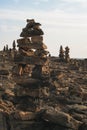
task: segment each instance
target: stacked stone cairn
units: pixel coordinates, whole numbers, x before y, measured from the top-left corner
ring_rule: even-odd
[[[15,96],[16,94],[14,101],[16,105],[16,109],[18,110],[17,114],[15,114],[15,118],[19,118],[23,120],[28,120],[32,118],[34,118],[34,116],[30,116],[39,111],[43,103],[43,98],[49,96],[49,89],[50,85],[49,80],[50,73],[49,68],[49,62],[48,53],[50,53],[46,50],[47,48],[47,47],[43,42],[43,37],[42,35],[44,34],[42,30],[40,28],[41,24],[34,21],[36,20],[32,19],[29,19],[28,18],[26,27],[21,31],[23,32],[19,35],[24,38],[22,38],[17,40],[19,51],[17,55],[15,56],[14,60],[17,65],[19,69],[18,74],[19,74],[19,78],[17,75],[17,79],[15,76],[16,87],[15,88]],[[27,76],[26,75],[23,71],[26,67],[28,67]],[[31,75],[30,73],[31,70]]]
[[[66,46],[65,49],[65,61],[68,62],[70,61],[69,53],[69,49],[70,50],[68,46]]]
[[[64,51],[62,46],[60,46],[59,57],[60,61],[64,62],[65,59],[63,58],[65,58]]]

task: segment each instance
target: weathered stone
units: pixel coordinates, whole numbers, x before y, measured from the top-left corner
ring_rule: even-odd
[[[62,46],[60,46],[60,50],[59,57],[60,61],[64,61],[64,51]]]
[[[77,120],[83,122],[83,120],[86,116],[83,114],[78,113],[74,112],[71,111],[73,110],[69,111],[72,113],[72,117]]]
[[[67,105],[67,109],[71,112],[73,113],[74,112],[81,114],[87,114],[87,106],[75,104],[73,105]]]
[[[17,93],[16,91],[16,96],[30,96],[36,98],[34,97],[39,97],[39,92],[40,90],[39,89],[35,89],[23,88],[19,87],[21,88],[16,89]]]
[[[37,98],[46,97],[50,95],[49,90],[49,88],[45,87],[41,87],[43,88],[39,87],[33,88],[32,86],[26,87],[28,88],[21,87],[19,86],[18,88],[18,85],[16,89],[15,87],[15,95],[17,96],[21,96],[19,97],[24,96],[29,96],[35,98],[39,97]],[[30,85],[30,84],[29,83],[29,85]]]
[[[23,86],[24,87],[28,87],[28,88],[32,86],[32,88],[38,87],[41,83],[41,81],[39,79],[27,78],[24,80],[23,79],[25,78],[21,77],[20,79],[16,78],[14,79],[16,83],[22,87]]]
[[[47,121],[53,123],[61,125],[59,126],[64,126],[68,128],[77,129],[78,129],[79,125],[80,127],[80,122],[71,117],[69,114],[59,111],[54,111],[56,110],[52,111],[54,110],[47,110],[43,116],[43,119]]]
[[[66,47],[65,48],[65,61],[68,62],[70,61],[69,53],[69,49],[70,50],[68,46]]]
[[[36,56],[27,57],[29,56],[24,56],[18,55],[20,56],[16,56],[14,60],[16,63],[23,64],[33,64],[40,65],[44,65],[47,60],[47,58],[42,57],[44,58]]]
[[[0,112],[0,129],[3,130],[8,130],[7,126],[6,117],[4,113],[2,112]]]
[[[31,42],[34,43],[42,43],[43,41],[43,37],[41,36],[35,36],[31,37]]]
[[[32,112],[19,111],[16,111],[14,114],[14,118],[17,120],[24,120],[22,121],[29,120],[35,120],[36,116],[36,113]]]
[[[5,69],[1,70],[0,71],[0,75],[9,75],[9,71],[7,70],[3,70]]]
[[[40,121],[34,122],[36,121],[25,121],[15,120],[15,122],[13,118],[13,121],[11,118],[11,130],[30,130],[28,129],[32,130],[30,129],[35,130],[42,130],[48,127],[47,126],[45,123],[44,123]],[[49,127],[49,125],[47,130],[49,129],[50,130]]]
[[[23,48],[26,50],[27,49],[32,49],[30,48],[37,49],[41,49],[39,48],[43,49],[47,49],[47,47],[44,43],[40,43],[38,42],[36,43],[20,43],[19,42],[18,47]]]
[[[73,85],[69,87],[69,94],[73,96],[73,94],[75,98],[75,96],[79,97],[82,97],[82,94],[83,90],[80,85],[78,86],[75,85],[74,87]]]
[[[9,114],[15,110],[15,107],[14,107],[12,102],[8,101],[5,101],[5,102],[2,100],[0,100],[0,111],[4,111],[2,112],[5,113]]]
[[[87,130],[87,123],[85,123],[81,124],[81,125],[78,130]]]
[[[23,39],[18,39],[17,42],[19,44],[29,44],[30,43],[30,39],[28,38],[21,38]]]
[[[43,29],[36,29],[36,28],[33,30],[29,29],[31,30],[23,29],[23,31],[20,35],[20,37],[29,37],[42,35],[44,34],[42,30]]]
[[[20,53],[24,56],[34,56],[34,51],[32,49],[28,49],[27,51],[23,49],[20,49]]]

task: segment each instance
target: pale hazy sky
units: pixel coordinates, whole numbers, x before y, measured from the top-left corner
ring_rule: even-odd
[[[42,25],[41,27],[44,32],[44,43],[47,45],[48,49],[53,56],[58,56],[59,52],[59,49],[60,45],[63,45],[64,49],[67,45],[68,46],[70,47],[70,56],[76,58],[87,58],[87,0],[0,0],[0,49],[2,49],[4,45],[8,44],[10,48],[12,45],[13,40],[18,40],[16,39],[20,38],[20,34],[22,30],[26,25],[26,19],[32,19],[34,18],[36,22],[40,22]]]

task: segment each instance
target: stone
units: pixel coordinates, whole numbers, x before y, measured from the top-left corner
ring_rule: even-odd
[[[35,51],[35,56],[44,57],[48,57],[46,56],[50,53],[49,52],[43,49],[39,49]]]
[[[25,29],[27,30],[24,29],[22,33],[21,32],[20,37],[29,37],[42,35],[44,34],[42,30],[43,29],[36,29],[36,28],[33,30],[29,30]]]
[[[59,57],[60,61],[64,61],[64,51],[62,46],[60,46],[60,50]]]
[[[81,123],[73,118],[68,114],[60,111],[57,111],[53,110],[55,111],[51,110],[47,110],[43,116],[43,119],[46,121],[57,124],[61,126],[63,126],[67,128],[78,129],[78,127],[79,127]]]
[[[18,55],[20,56],[16,56],[14,59],[15,63],[24,64],[33,64],[40,65],[44,65],[47,60],[47,58],[43,57],[39,58],[41,57],[36,56],[32,56],[28,57],[29,56],[24,56]]]
[[[16,111],[14,114],[14,118],[17,120],[21,120],[25,121],[30,120],[35,120],[36,116],[36,113],[32,112],[19,111]]]
[[[16,94],[15,92],[16,96],[21,96],[19,97],[24,96],[29,96],[35,98],[35,97],[39,97],[39,92],[40,94],[39,90],[40,91],[39,89],[35,89],[27,88],[20,87],[16,89]],[[31,85],[31,87],[32,87],[32,86]]]
[[[6,120],[6,117],[4,113],[2,112],[0,112],[0,129],[3,130],[8,130],[7,126],[6,122],[7,124]]]
[[[66,47],[65,48],[65,61],[68,62],[70,61],[69,50],[70,50],[68,46]]]
[[[2,70],[0,70],[0,75],[9,75],[9,71],[4,69]]]
[[[39,84],[41,84],[41,81],[38,79],[29,78],[29,77],[24,80],[23,79],[25,78],[21,77],[20,79],[16,78],[14,80],[16,83],[22,87],[22,86],[25,87],[29,87],[29,85],[33,87],[31,88],[35,87],[38,87]]]
[[[19,42],[18,47],[23,48],[26,50],[29,49],[33,48],[34,49],[41,49],[39,48],[43,49],[47,49],[47,46],[43,43],[24,43],[26,44],[22,43],[20,43]]]
[[[20,44],[26,44],[31,43],[29,38],[23,38],[21,39],[17,39],[17,43]]]
[[[28,49],[27,51],[23,49],[21,49],[20,52],[23,56],[34,56],[34,51],[32,49]]]
[[[78,130],[87,130],[87,123],[85,123],[81,124],[81,125]]]
[[[43,37],[41,36],[35,36],[31,37],[31,42],[34,43],[42,43],[43,41]]]

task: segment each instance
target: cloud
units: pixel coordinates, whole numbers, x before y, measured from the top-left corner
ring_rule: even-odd
[[[73,3],[73,2],[76,3],[87,3],[87,0],[62,0],[66,2]]]
[[[33,4],[35,5],[39,5],[40,4],[49,2],[49,0],[34,0]]]
[[[34,2],[42,3],[43,2],[49,2],[49,0],[34,0]]]
[[[87,7],[87,0],[64,0],[62,1],[70,4],[75,4],[77,5],[74,5],[73,8],[74,10],[74,6],[76,7],[77,6],[83,7]],[[71,5],[71,6],[72,6],[73,5]],[[80,9],[81,9],[81,8],[80,7]]]
[[[1,31],[5,32],[9,30],[8,29],[7,25],[3,24],[5,25],[0,25],[0,31]]]
[[[50,0],[36,0],[34,1],[43,2],[48,2]]]
[[[15,32],[19,29],[21,28],[19,27],[18,27],[15,25],[2,24],[0,26],[0,31],[3,32],[10,32],[15,31]]]
[[[4,19],[8,20],[6,19],[11,20],[18,20],[16,19],[21,20],[24,18],[24,14],[22,10],[22,13],[21,11],[17,11],[6,9],[0,9],[0,19]],[[19,18],[19,16],[20,16],[20,17]]]
[[[44,24],[52,26],[52,25],[57,26],[78,26],[76,27],[80,26],[84,26],[83,27],[87,26],[87,15],[83,14],[85,15],[81,14],[73,14],[65,13],[65,12],[60,10],[44,11],[39,10],[35,11],[37,10],[26,11],[8,10],[0,9],[0,20],[8,20],[19,21],[23,21],[30,17],[30,18],[34,18],[40,21]]]
[[[78,12],[79,13],[83,13],[87,14],[87,0],[62,0],[62,5],[64,5],[60,7],[62,8],[66,11],[69,12],[74,12],[74,13]]]
[[[20,2],[20,0],[12,0],[16,3]]]

